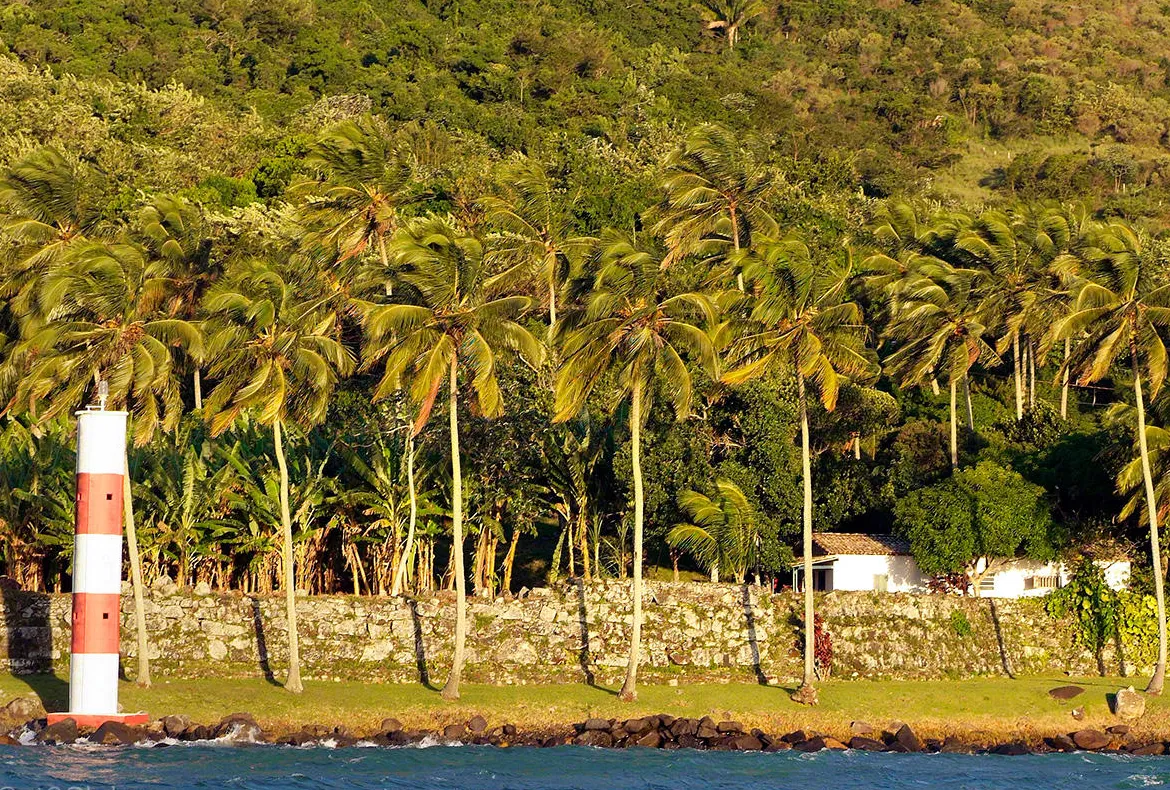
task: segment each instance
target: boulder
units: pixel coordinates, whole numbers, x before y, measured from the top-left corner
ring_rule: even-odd
[[[1118,690],[1111,699],[1111,707],[1115,716],[1126,720],[1138,720],[1145,714],[1145,698],[1132,687]]]
[[[38,733],[36,740],[41,743],[50,744],[72,744],[78,739],[78,728],[75,720],[71,718],[66,718],[47,726]]]
[[[1161,741],[1148,744],[1129,749],[1130,754],[1141,756],[1156,756],[1165,754],[1165,746]]]
[[[23,724],[27,722],[45,717],[46,711],[38,698],[32,697],[17,697],[6,704],[0,711],[0,719],[15,724]]]
[[[657,730],[650,730],[634,740],[633,745],[638,747],[649,748],[658,748],[662,745],[663,739]]]
[[[809,740],[812,735],[802,730],[797,730],[782,736],[781,740],[793,745]]]
[[[214,735],[212,728],[205,725],[196,724],[187,728],[180,737],[180,740],[187,741],[202,741],[212,739]]]
[[[1049,696],[1057,700],[1066,701],[1070,700],[1078,696],[1084,692],[1084,688],[1073,685],[1067,685],[1054,688],[1048,691]]]
[[[469,720],[467,724],[468,731],[475,735],[482,735],[487,729],[487,721],[482,715],[476,715]]]
[[[1008,756],[1019,756],[1031,754],[1031,751],[1026,744],[1021,741],[997,745],[990,750],[992,754]]]
[[[765,743],[764,751],[769,752],[777,752],[790,750],[793,748],[791,744],[782,740],[772,739]]]
[[[693,749],[703,749],[706,743],[693,734],[683,734],[676,737],[678,745],[682,748]]]
[[[757,736],[744,734],[733,737],[730,744],[732,751],[760,751],[764,748],[764,744]]]
[[[263,740],[263,730],[249,713],[234,713],[223,718],[215,728],[213,737],[236,743],[255,743]]]
[[[573,741],[575,745],[596,747],[599,748],[609,748],[613,746],[614,742],[612,737],[608,732],[601,730],[592,729],[586,730],[576,737]]]
[[[1110,745],[1111,739],[1109,735],[1099,731],[1090,729],[1086,729],[1075,732],[1071,736],[1072,740],[1079,749],[1091,751],[1100,750],[1105,748]]]
[[[1123,724],[1113,725],[1106,728],[1106,732],[1115,735],[1123,736],[1129,734],[1131,729],[1129,725]]]
[[[105,745],[131,745],[144,739],[145,732],[143,728],[131,726],[119,721],[105,721],[88,737],[89,742]]]
[[[972,747],[960,740],[957,736],[952,735],[946,737],[939,748],[939,752],[951,754],[968,754],[973,752]]]
[[[793,744],[793,748],[798,751],[811,753],[819,751],[826,748],[826,743],[824,738],[820,736],[815,736],[806,740]]]
[[[862,751],[872,751],[876,752],[885,750],[885,744],[878,740],[864,736],[858,735],[851,738],[849,742],[849,748]]]
[[[642,735],[653,729],[651,721],[647,718],[640,718],[628,720],[623,724],[623,729],[632,735]]]
[[[175,714],[163,717],[160,721],[163,731],[167,737],[178,738],[190,727],[191,722],[188,716],[181,714]]]
[[[463,738],[467,734],[467,729],[464,724],[456,723],[445,726],[441,733],[442,737],[447,740],[458,740]]]
[[[1080,721],[1084,719],[1085,714],[1083,706],[1079,706],[1071,710],[1071,715],[1075,720]]]
[[[684,735],[695,736],[698,730],[699,723],[696,719],[682,718],[677,718],[669,725],[669,729],[673,737],[677,739]]]
[[[866,722],[857,720],[850,723],[850,730],[852,735],[866,737],[874,735],[875,730],[873,726]]]
[[[403,724],[397,719],[392,717],[388,717],[383,719],[380,725],[379,732],[390,734],[401,732],[403,729]]]
[[[843,751],[848,748],[846,745],[835,739],[826,736],[822,738],[823,744],[825,749],[835,751]]]
[[[1055,736],[1045,738],[1044,741],[1047,747],[1054,750],[1064,752],[1069,752],[1076,751],[1077,747],[1076,743],[1067,735],[1060,734]]]
[[[739,734],[744,732],[742,724],[734,721],[722,721],[717,724],[716,728],[719,733],[724,734]]]
[[[921,752],[925,750],[925,745],[907,724],[903,724],[896,732],[894,736],[894,742],[909,752]]]
[[[611,723],[608,719],[594,718],[590,718],[583,723],[583,731],[609,731],[611,727]]]

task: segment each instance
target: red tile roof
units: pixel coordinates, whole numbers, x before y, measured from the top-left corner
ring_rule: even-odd
[[[818,556],[831,555],[910,555],[909,541],[889,534],[832,533],[814,533],[813,538],[813,554]]]

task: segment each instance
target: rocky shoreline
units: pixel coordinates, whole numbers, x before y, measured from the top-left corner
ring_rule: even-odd
[[[111,746],[147,746],[159,748],[185,743],[214,742],[229,745],[273,745],[338,748],[361,746],[401,747],[423,745],[480,745],[500,748],[573,746],[603,748],[635,748],[757,752],[848,750],[895,753],[943,753],[1017,755],[1057,752],[1108,752],[1147,756],[1170,754],[1170,742],[1134,736],[1127,724],[1114,725],[1103,730],[1085,729],[1031,740],[1021,739],[995,743],[975,743],[952,735],[944,740],[919,737],[909,725],[897,721],[879,729],[860,721],[852,722],[849,735],[800,730],[778,735],[743,727],[739,722],[676,717],[664,714],[624,720],[594,718],[565,727],[545,730],[523,730],[509,723],[492,726],[481,716],[434,731],[405,728],[396,718],[386,718],[375,731],[357,732],[346,727],[312,724],[289,730],[266,730],[248,713],[234,713],[213,724],[194,723],[185,715],[168,715],[141,727],[110,721],[91,731],[81,727],[71,718],[48,724],[44,717],[30,718],[0,734],[0,745],[17,746],[88,744]],[[19,711],[25,700],[16,700],[0,712],[10,715]]]

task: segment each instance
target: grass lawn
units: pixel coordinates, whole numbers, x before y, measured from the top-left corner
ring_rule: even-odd
[[[280,730],[310,723],[345,724],[354,730],[372,729],[386,716],[396,716],[410,728],[431,729],[482,713],[492,725],[512,722],[524,729],[564,726],[592,716],[626,718],[655,713],[732,719],[778,734],[802,727],[847,736],[850,721],[860,718],[881,727],[896,719],[912,724],[923,736],[963,735],[974,741],[1044,735],[1118,723],[1108,710],[1106,695],[1131,684],[1140,689],[1145,679],[989,678],[935,681],[828,681],[820,686],[821,705],[810,710],[789,701],[787,689],[745,683],[642,686],[635,704],[618,702],[615,689],[580,685],[506,686],[465,685],[459,703],[445,703],[435,691],[419,685],[307,682],[304,694],[296,696],[262,679],[159,680],[150,690],[123,683],[120,697],[124,710],[146,710],[155,717],[182,712],[203,723],[213,723],[230,712],[249,711],[265,726]],[[39,695],[50,711],[66,708],[67,688],[64,680],[50,675],[24,676],[0,675],[0,694],[4,700],[32,692]],[[1146,716],[1134,728],[1135,732],[1170,737],[1170,700],[1150,698]],[[1086,692],[1070,703],[1050,699],[1047,690],[1071,682],[1084,687]],[[1075,707],[1084,706],[1086,718],[1078,723],[1069,713]]]

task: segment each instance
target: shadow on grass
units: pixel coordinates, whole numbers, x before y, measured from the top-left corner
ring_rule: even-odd
[[[68,704],[68,682],[53,674],[52,651],[52,628],[50,620],[50,598],[47,594],[8,589],[2,591],[6,627],[8,670],[39,697],[47,711],[67,710]]]
[[[427,665],[425,645],[423,638],[421,618],[417,600],[410,598],[408,602],[411,614],[414,642],[414,650],[420,685],[431,691],[438,690],[431,682]]]

